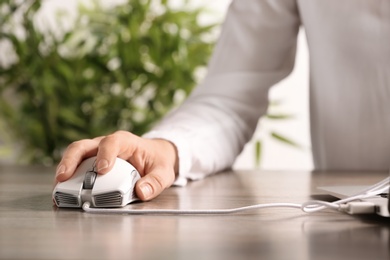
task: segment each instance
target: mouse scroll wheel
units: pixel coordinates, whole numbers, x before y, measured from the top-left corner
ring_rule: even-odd
[[[92,189],[95,181],[96,179],[97,173],[92,171],[88,171],[85,176],[85,178],[83,184],[83,188],[86,189]]]

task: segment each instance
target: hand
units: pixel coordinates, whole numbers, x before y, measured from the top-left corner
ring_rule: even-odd
[[[98,174],[105,174],[111,170],[117,156],[131,163],[138,171],[142,177],[136,184],[135,190],[138,197],[144,201],[152,199],[159,195],[164,189],[170,187],[175,180],[175,176],[178,171],[178,165],[177,152],[175,146],[168,141],[160,139],[145,139],[125,131],[119,131],[107,136],[103,136],[91,139],[80,140],[69,145],[64,154],[57,168],[55,180],[61,182],[66,180],[71,177],[80,163],[85,159],[97,155],[96,164]]]

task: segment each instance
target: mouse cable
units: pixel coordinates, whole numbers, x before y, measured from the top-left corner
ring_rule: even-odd
[[[362,201],[360,200],[369,198],[376,197],[380,194],[389,192],[389,183],[390,177],[383,180],[352,196],[331,202],[316,200],[308,201],[302,204],[292,203],[274,203],[258,204],[236,208],[224,209],[202,209],[198,210],[190,209],[145,209],[147,210],[139,209],[117,208],[91,208],[91,202],[85,202],[82,206],[83,210],[88,213],[119,214],[144,215],[148,214],[157,215],[213,215],[230,214],[253,210],[269,208],[291,208],[300,209],[306,213],[310,213],[320,211],[326,209],[330,209],[351,214],[370,214],[375,213],[376,208],[374,203]]]
[[[147,210],[139,209],[117,208],[91,208],[90,202],[85,202],[82,207],[84,211],[88,213],[119,214],[144,215],[217,215],[230,214],[253,210],[269,208],[291,208],[300,209],[306,213],[312,213],[326,209],[330,209],[351,214],[368,214],[375,213],[375,204],[358,200],[378,196],[379,193],[375,194],[373,193],[369,193],[364,195],[358,195],[332,202],[329,202],[317,200],[308,201],[302,204],[292,203],[274,203],[258,204],[236,208],[224,209],[202,209],[198,210],[190,209],[145,209]]]
[[[370,214],[375,213],[375,204],[367,202],[357,201],[341,204],[335,204],[334,202],[318,201],[309,201],[303,204],[287,203],[277,203],[259,204],[235,208],[225,209],[204,209],[196,210],[190,209],[186,210],[176,209],[147,209],[147,210],[120,208],[90,208],[90,202],[85,202],[82,207],[85,212],[89,213],[112,214],[148,215],[227,215],[246,211],[269,208],[290,208],[301,209],[303,212],[308,213],[316,212],[327,208],[351,214]]]

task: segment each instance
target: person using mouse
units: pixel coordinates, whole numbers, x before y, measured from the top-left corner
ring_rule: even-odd
[[[266,113],[269,88],[287,76],[293,70],[296,47],[297,34],[301,25],[306,31],[310,57],[310,116],[312,147],[315,170],[388,170],[390,153],[390,0],[361,1],[351,0],[338,1],[294,0],[232,0],[220,36],[209,65],[207,76],[180,107],[167,115],[157,126],[141,137],[125,131],[119,131],[110,135],[75,142],[67,148],[57,168],[56,181],[68,180],[82,159],[97,155],[97,170],[100,175],[110,170],[116,157],[127,160],[137,168],[142,177],[136,184],[136,192],[141,200],[152,200],[171,184],[185,185],[188,180],[199,180],[210,174],[229,168],[253,134],[259,118]]]

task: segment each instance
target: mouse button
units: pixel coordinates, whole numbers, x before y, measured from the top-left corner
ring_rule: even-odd
[[[83,179],[84,179],[83,175],[79,174],[76,174],[66,181],[62,182],[59,182],[56,186],[56,190],[64,192],[68,192],[73,194],[77,194],[77,195],[81,192],[83,184]]]
[[[73,174],[68,180],[61,182],[58,183],[56,187],[58,187],[58,189],[60,189],[65,192],[71,192],[74,194],[79,194],[81,191],[83,187],[84,177],[85,179],[85,173],[91,169],[92,169],[93,162],[96,160],[92,157],[85,160],[78,166]]]
[[[97,175],[92,191],[92,194],[99,194],[104,192],[108,192],[117,191],[121,192],[122,194],[128,192],[131,187],[131,182],[132,178],[130,174],[126,174],[126,172],[122,171],[117,171],[113,170],[103,175]]]

